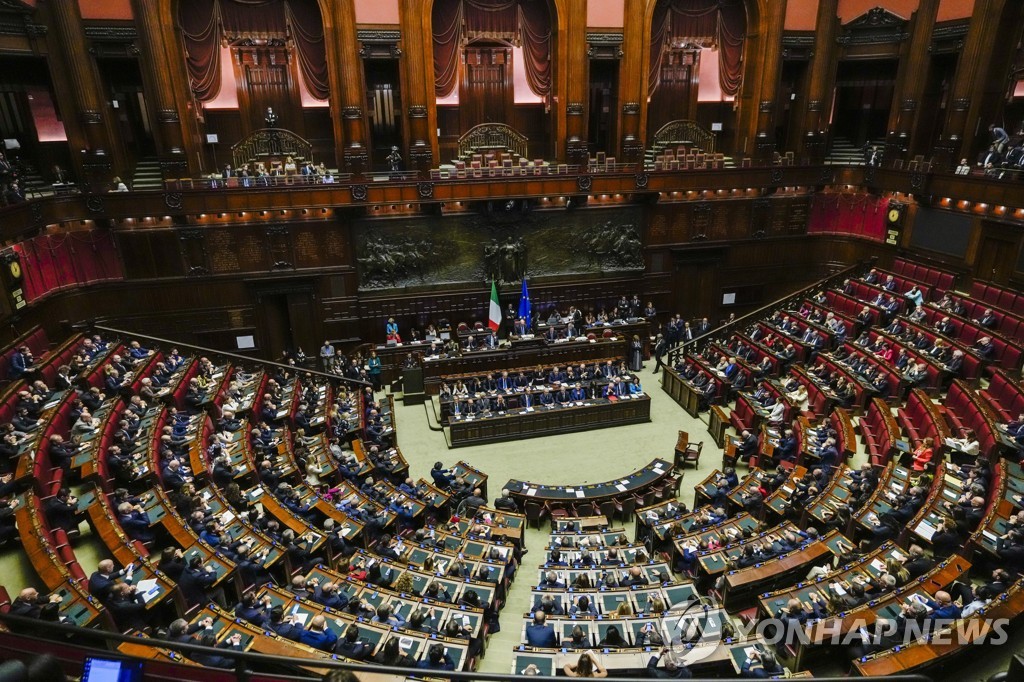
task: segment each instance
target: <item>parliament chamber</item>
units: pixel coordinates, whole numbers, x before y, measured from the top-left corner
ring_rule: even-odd
[[[0,0],[0,678],[7,680],[503,680],[518,676],[707,679],[807,677],[994,682],[1024,678],[1024,384],[1024,4],[1010,0]]]

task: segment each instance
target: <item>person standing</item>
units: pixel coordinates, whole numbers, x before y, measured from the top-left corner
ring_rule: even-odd
[[[382,363],[376,352],[372,350],[367,361],[368,372],[375,391],[381,391],[381,381]]]
[[[638,372],[642,370],[643,366],[643,352],[642,343],[638,335],[634,335],[630,344],[629,353],[629,360],[628,365],[630,370],[634,372]]]
[[[334,346],[331,344],[329,340],[325,340],[323,345],[319,351],[319,355],[325,372],[330,372],[330,363],[335,354]]]

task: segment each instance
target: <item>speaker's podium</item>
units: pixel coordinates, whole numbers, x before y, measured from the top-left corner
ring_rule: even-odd
[[[421,366],[403,368],[402,373],[403,397],[403,403],[407,405],[416,405],[423,404],[426,399],[424,385],[423,370]]]

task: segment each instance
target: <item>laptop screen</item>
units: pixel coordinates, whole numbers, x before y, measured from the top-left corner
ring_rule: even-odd
[[[81,682],[142,682],[143,676],[143,662],[139,661],[93,657],[86,657]]]

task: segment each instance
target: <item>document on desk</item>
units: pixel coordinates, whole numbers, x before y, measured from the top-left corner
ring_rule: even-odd
[[[532,497],[536,495],[537,491],[538,490],[534,488],[530,488],[526,490],[525,494]]]
[[[615,488],[621,492],[625,492],[628,488],[626,486],[620,483],[619,483],[615,485]]]
[[[576,498],[581,498],[585,497],[585,492],[581,489],[575,490],[575,492]]]

